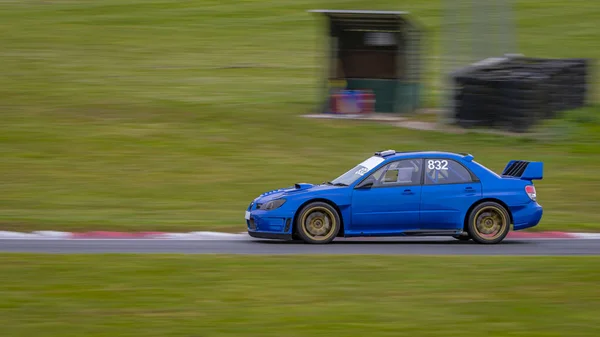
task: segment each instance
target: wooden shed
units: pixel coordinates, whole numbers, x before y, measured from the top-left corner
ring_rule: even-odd
[[[422,43],[421,38],[422,32],[408,12],[387,11],[339,10],[312,10],[308,12],[323,14],[326,19],[326,60],[323,87],[324,99],[323,112],[329,112],[332,93],[353,91],[370,92],[374,97],[374,112],[383,113],[411,113],[420,106],[422,86]]]

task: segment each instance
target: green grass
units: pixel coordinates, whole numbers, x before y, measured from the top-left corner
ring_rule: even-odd
[[[427,133],[380,125],[337,121],[316,121],[297,118],[315,107],[320,76],[317,44],[323,21],[304,11],[316,8],[369,8],[411,11],[428,28],[427,95],[423,101],[430,107],[437,101],[439,85],[436,75],[441,11],[439,1],[339,1],[145,1],[25,1],[0,3],[0,108],[2,119],[0,126],[0,228],[14,230],[46,229],[165,230],[244,230],[242,214],[249,201],[263,191],[300,181],[319,182],[332,179],[378,149],[434,149],[472,152],[479,161],[498,171],[511,159],[543,160],[546,164],[545,179],[538,184],[538,196],[547,211],[539,229],[599,230],[600,216],[596,206],[600,196],[598,168],[600,162],[599,107],[573,113],[571,120],[550,122],[541,138]],[[546,1],[527,0],[517,3],[520,52],[532,57],[600,57],[600,41],[597,28],[600,6],[592,0]]]
[[[0,322],[3,336],[67,337],[72,336],[143,336],[147,337],[190,336],[348,336],[597,336],[600,311],[600,271],[589,266],[600,264],[599,257],[389,257],[331,256],[324,260],[314,256],[259,257],[154,255],[144,257],[129,255],[5,255],[0,255],[0,296]]]

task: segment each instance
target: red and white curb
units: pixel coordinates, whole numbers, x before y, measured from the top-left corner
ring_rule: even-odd
[[[204,231],[181,233],[155,232],[110,232],[106,231],[76,232],[44,231],[22,232],[0,231],[0,240],[7,239],[37,239],[66,240],[115,239],[147,239],[170,240],[247,240],[251,238],[246,232],[242,233],[227,233]]]
[[[43,231],[24,232],[4,231],[0,231],[0,240],[17,239],[27,239],[31,240],[36,239],[59,240],[88,240],[111,239],[144,239],[167,240],[197,240],[201,241],[216,240],[226,241],[239,240],[249,240],[253,239],[245,232],[239,233],[228,233],[208,231],[200,231],[181,233],[157,232],[121,232],[101,231],[79,232]],[[600,233],[582,233],[551,231],[539,232],[531,232],[513,231],[508,234],[507,239],[589,239],[600,240]]]

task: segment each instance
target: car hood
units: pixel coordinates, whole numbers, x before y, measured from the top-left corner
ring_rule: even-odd
[[[261,203],[280,198],[300,194],[310,193],[312,192],[329,190],[347,188],[347,186],[336,186],[324,184],[320,184],[316,185],[308,183],[297,183],[292,186],[273,190],[265,192],[260,195],[254,199],[254,202],[259,202]]]

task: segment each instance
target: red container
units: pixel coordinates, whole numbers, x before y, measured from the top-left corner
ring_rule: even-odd
[[[375,96],[371,91],[360,91],[344,91],[337,93],[331,95],[331,101],[330,109],[332,113],[341,114],[357,114],[372,113],[374,112]]]

